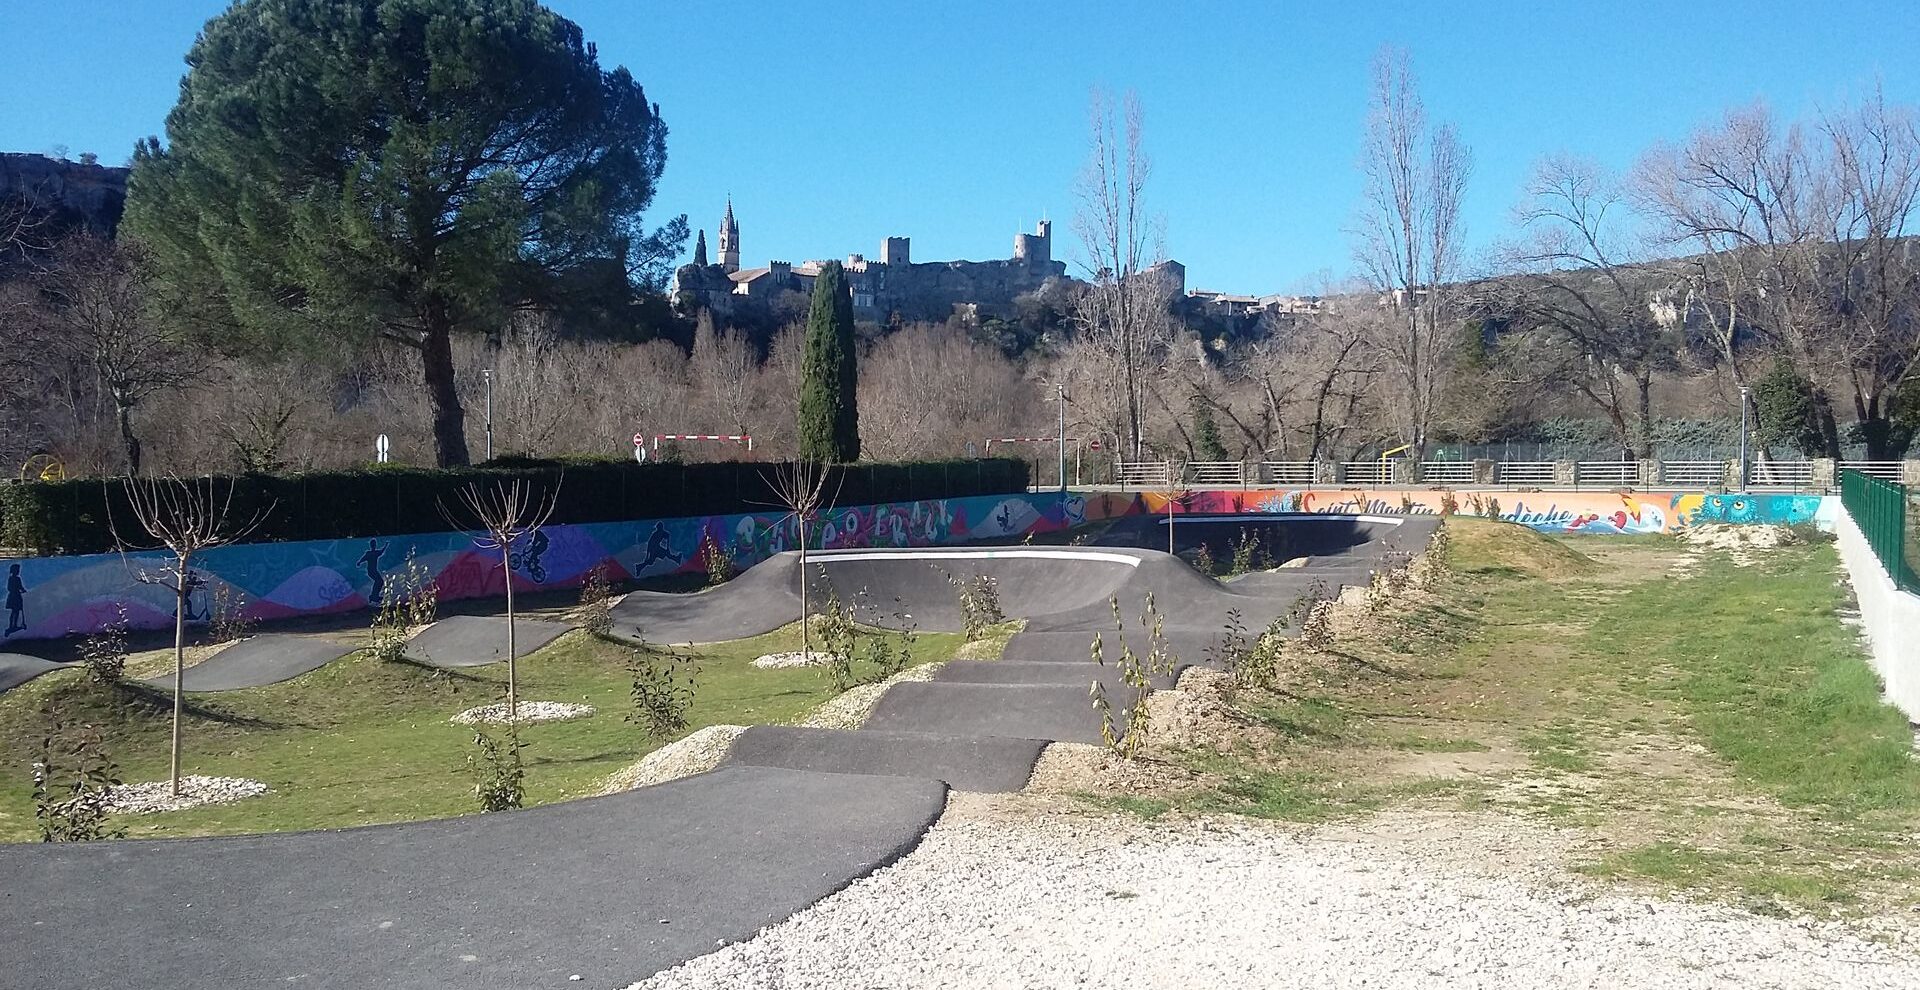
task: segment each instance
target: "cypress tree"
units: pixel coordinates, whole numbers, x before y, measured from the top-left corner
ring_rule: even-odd
[[[1204,400],[1196,399],[1194,403],[1195,430],[1194,435],[1194,454],[1198,460],[1218,462],[1228,460],[1228,452],[1220,435],[1210,407]]]
[[[802,460],[841,463],[857,461],[860,449],[857,402],[857,374],[851,294],[841,264],[828,261],[814,281],[806,335],[798,416],[799,454]]]
[[[708,256],[707,247],[704,235],[704,229],[699,231],[692,261],[693,265],[704,268],[708,266]]]

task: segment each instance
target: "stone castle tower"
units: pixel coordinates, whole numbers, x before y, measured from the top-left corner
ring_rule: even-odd
[[[1051,266],[1051,220],[1039,220],[1034,234],[1021,233],[1016,235],[1014,240],[1013,261],[1037,268],[1045,268]]]
[[[718,232],[718,263],[729,273],[740,271],[739,229],[732,210],[730,197],[728,197],[725,213]]]

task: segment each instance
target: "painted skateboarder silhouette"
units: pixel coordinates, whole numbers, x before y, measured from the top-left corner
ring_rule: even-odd
[[[644,570],[654,563],[662,559],[671,560],[677,564],[683,563],[683,558],[673,552],[669,544],[669,534],[664,524],[657,521],[647,543],[647,555],[635,569],[636,573]]]
[[[376,541],[369,539],[368,550],[355,562],[364,566],[367,575],[372,583],[368,598],[368,604],[374,606],[381,605],[384,592],[385,579],[380,570],[379,563],[385,552],[385,548],[378,546]]]
[[[26,629],[24,618],[24,600],[26,589],[21,577],[21,564],[10,564],[6,585],[5,606],[9,616],[4,636],[8,637]]]

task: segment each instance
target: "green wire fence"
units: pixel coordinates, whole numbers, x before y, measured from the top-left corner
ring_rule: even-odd
[[[1841,476],[1842,503],[1846,511],[1860,529],[1896,585],[1903,590],[1920,593],[1920,575],[1916,575],[1914,540],[1908,529],[1909,493],[1905,486],[1871,477],[1854,470],[1844,470]]]

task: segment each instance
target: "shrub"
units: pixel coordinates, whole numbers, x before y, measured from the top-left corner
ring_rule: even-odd
[[[437,591],[430,571],[410,554],[402,569],[388,578],[384,594],[374,614],[369,652],[376,659],[389,662],[403,661],[411,630],[415,627],[432,623],[437,615]]]
[[[1192,563],[1195,569],[1201,573],[1210,577],[1216,575],[1217,565],[1208,543],[1202,542],[1195,550]]]
[[[32,794],[36,819],[43,842],[93,841],[121,837],[124,831],[107,827],[110,791],[121,783],[117,768],[106,752],[101,734],[89,723],[71,721],[55,706],[41,709],[45,727],[32,770]]]
[[[1248,573],[1254,568],[1256,555],[1264,549],[1249,529],[1242,528],[1239,541],[1234,544],[1232,557],[1229,567],[1229,576],[1235,576]]]
[[[1444,516],[1456,515],[1459,511],[1459,501],[1455,492],[1450,489],[1444,489],[1440,494],[1440,514]]]
[[[1090,690],[1092,704],[1102,723],[1102,740],[1108,751],[1125,759],[1133,759],[1143,750],[1150,732],[1150,709],[1148,705],[1152,676],[1170,674],[1177,659],[1166,647],[1164,636],[1164,618],[1157,609],[1151,593],[1146,596],[1140,623],[1147,631],[1148,652],[1144,655],[1135,651],[1128,643],[1117,597],[1109,599],[1121,652],[1116,663],[1129,696],[1126,700],[1127,721],[1123,732],[1114,717],[1112,704],[1101,681],[1095,680]],[[1105,665],[1103,638],[1097,633],[1091,646],[1091,658],[1096,664]]]
[[[639,726],[648,740],[659,742],[673,738],[686,731],[689,725],[689,714],[696,692],[698,668],[692,658],[669,651],[655,650],[643,644],[632,652],[628,665],[631,681],[632,710],[625,719]]]
[[[128,659],[127,642],[128,621],[125,606],[115,603],[116,618],[98,631],[82,640],[80,647],[80,657],[90,682],[100,687],[113,687],[122,681]]]
[[[865,681],[872,683],[883,681],[905,670],[912,665],[913,650],[917,643],[917,624],[911,615],[905,612],[903,603],[896,596],[894,614],[895,626],[900,629],[897,649],[885,635],[869,636],[863,647],[862,656],[872,669]]]
[[[709,586],[715,586],[725,583],[737,575],[737,568],[735,559],[729,550],[709,533],[704,535],[700,551],[703,564],[707,572],[707,582]]]
[[[948,583],[955,590],[963,620],[963,629],[966,642],[982,640],[991,634],[992,627],[1008,620],[998,598],[997,584],[993,578],[982,573],[964,580],[949,572],[943,572]]]
[[[604,637],[610,634],[612,629],[612,603],[613,589],[603,566],[597,566],[590,571],[581,585],[579,615],[582,629],[595,636]]]
[[[523,804],[525,771],[522,752],[526,745],[519,739],[517,723],[509,722],[498,739],[484,730],[477,730],[474,741],[477,750],[472,761],[476,777],[475,791],[482,814],[520,808]]]
[[[835,685],[836,690],[845,691],[855,683],[852,667],[857,647],[859,632],[852,607],[842,602],[836,591],[829,585],[828,600],[814,624],[823,646],[821,667]],[[821,581],[825,583],[825,570],[821,569]]]
[[[252,635],[258,622],[246,614],[247,599],[243,591],[225,582],[221,582],[214,592],[209,623],[209,635],[214,643],[236,642]]]

